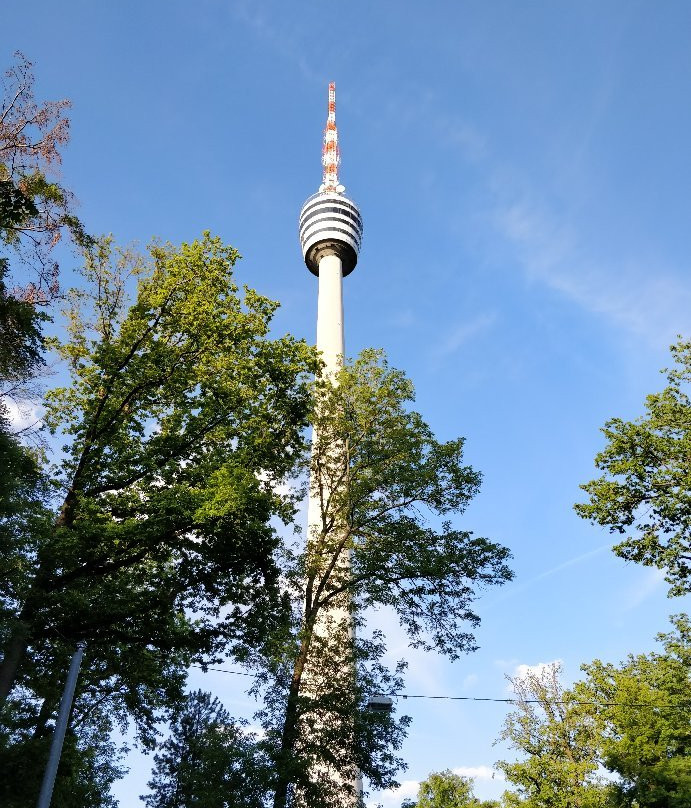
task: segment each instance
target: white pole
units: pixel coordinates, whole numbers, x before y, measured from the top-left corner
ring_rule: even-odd
[[[37,808],[49,808],[69,717],[80,666],[85,646],[85,642],[79,642],[72,657],[71,664],[61,700],[58,717],[53,736],[50,753],[44,776],[40,793],[37,804]]]

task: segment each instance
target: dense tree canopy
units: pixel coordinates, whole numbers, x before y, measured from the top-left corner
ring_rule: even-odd
[[[516,697],[517,708],[507,716],[501,738],[522,755],[517,761],[499,761],[497,765],[505,774],[508,781],[516,787],[517,791],[506,795],[507,804],[523,805],[527,808],[595,808],[605,805],[605,793],[598,775],[598,728],[594,718],[560,682],[561,665],[554,663],[510,680]]]
[[[110,792],[111,784],[126,772],[123,762],[125,749],[116,747],[111,738],[111,734],[123,712],[122,705],[107,691],[97,691],[89,684],[77,698],[63,746],[60,764],[55,783],[52,804],[66,808],[117,808],[117,802]],[[0,726],[0,769],[3,773],[0,783],[0,804],[5,808],[32,808],[36,804],[52,740],[53,723],[36,725],[35,700],[29,693],[13,695],[12,710],[6,712],[5,719]],[[57,695],[64,681],[56,681],[55,688]]]
[[[672,596],[691,592],[691,401],[689,397],[691,378],[691,342],[681,341],[671,348],[676,367],[666,372],[668,385],[662,392],[646,397],[646,415],[632,422],[616,418],[609,420],[603,429],[608,445],[596,456],[596,465],[604,474],[581,487],[591,496],[589,502],[574,506],[580,515],[606,527],[625,538],[613,549],[621,557],[665,570]]]
[[[474,796],[472,780],[457,774],[448,769],[441,772],[433,772],[425,780],[420,783],[416,800],[405,800],[401,808],[499,808],[499,802],[492,800],[481,800]]]
[[[150,793],[142,798],[148,808],[247,808],[263,808],[269,776],[268,762],[261,751],[256,735],[234,720],[217,699],[202,691],[196,691],[188,696],[183,704],[175,713],[171,726],[171,734],[162,744],[156,756],[153,777],[149,783]]]
[[[369,695],[393,690],[401,672],[387,673],[379,661],[385,647],[382,637],[352,639],[351,620],[360,623],[366,608],[392,608],[415,646],[444,653],[453,658],[475,648],[472,630],[480,621],[472,607],[478,589],[510,580],[507,548],[443,522],[445,516],[462,514],[479,487],[480,475],[463,462],[463,439],[439,442],[421,416],[409,408],[414,389],[404,374],[389,367],[381,353],[368,350],[332,378],[322,378],[316,382],[312,421],[315,429],[310,464],[311,502],[317,513],[316,528],[300,551],[288,558],[283,570],[292,609],[280,639],[266,644],[261,662],[277,672],[271,684],[276,706],[267,728],[277,734],[276,762],[280,774],[273,806],[283,808],[296,795],[311,806],[352,804],[352,787],[359,769],[376,788],[389,786],[400,763],[393,755],[405,727],[390,715],[374,715],[365,710]],[[327,766],[334,777],[322,776]]]
[[[87,640],[78,700],[98,691],[110,701],[109,714],[136,719],[142,742],[151,744],[159,711],[179,700],[186,663],[227,652],[237,641],[254,642],[278,611],[277,569],[273,557],[279,541],[271,518],[291,519],[294,506],[290,495],[281,495],[279,486],[302,455],[310,399],[307,381],[316,366],[312,349],[289,337],[270,339],[267,332],[276,304],[248,289],[241,295],[232,278],[237,252],[208,235],[188,245],[152,247],[148,259],[117,251],[107,240],[87,256],[82,289],[71,294],[67,338],[53,345],[68,366],[71,384],[49,393],[44,421],[65,442],[62,456],[33,505],[31,530],[17,520],[2,522],[6,576],[0,590],[0,636],[6,648],[0,672],[3,695],[11,693],[10,714],[23,711],[22,725],[40,736],[49,730],[74,642]],[[131,284],[138,286],[135,301],[128,299]]]
[[[598,660],[582,667],[587,678],[575,687],[576,698],[597,703],[598,743],[602,764],[617,776],[617,782],[611,786],[612,804],[618,808],[683,808],[691,803],[691,625],[686,614],[672,618],[674,630],[658,636],[664,650],[647,654],[631,655],[621,664],[604,663]]]
[[[506,720],[502,738],[523,755],[517,761],[498,764],[517,791],[504,794],[507,807],[515,805],[533,808],[681,808],[691,803],[691,629],[687,615],[673,617],[674,631],[657,637],[663,644],[663,651],[629,656],[622,664],[595,662],[582,666],[586,677],[567,690],[560,683],[557,663],[513,681],[518,705]]]

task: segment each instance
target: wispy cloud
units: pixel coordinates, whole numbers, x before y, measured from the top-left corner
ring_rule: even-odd
[[[407,97],[404,104],[394,100],[396,115],[406,115],[401,119],[413,124],[422,121],[438,145],[479,170],[484,179],[486,197],[483,204],[494,238],[498,233],[518,257],[528,277],[547,286],[582,308],[608,321],[614,326],[639,335],[657,347],[667,345],[688,328],[688,312],[691,307],[691,280],[686,267],[670,266],[657,247],[645,251],[639,248],[636,232],[621,240],[613,258],[594,242],[587,226],[573,213],[575,200],[587,200],[594,182],[586,159],[596,132],[619,80],[619,69],[613,60],[606,71],[591,109],[561,146],[563,158],[540,184],[527,177],[520,166],[508,165],[491,149],[486,135],[469,121],[447,114],[435,93],[424,88],[415,93],[415,104]],[[453,209],[449,208],[451,219],[449,226],[455,228]]]
[[[414,799],[417,795],[420,783],[418,780],[404,780],[398,788],[392,789],[386,789],[379,794],[376,800],[367,803],[368,808],[374,808],[380,805],[384,808],[400,808],[401,802],[406,798]]]
[[[628,612],[635,609],[657,592],[664,584],[665,570],[655,568],[648,571],[643,580],[632,587],[626,595],[622,598],[621,605],[623,612]]]
[[[472,673],[465,676],[461,684],[461,687],[463,691],[471,689],[475,687],[479,681],[479,675]]]
[[[396,328],[407,329],[418,325],[419,321],[418,315],[411,308],[407,308],[391,313],[387,319],[388,324]]]
[[[309,52],[302,40],[301,31],[296,28],[288,32],[277,27],[272,21],[270,12],[262,9],[260,5],[246,0],[236,0],[230,5],[230,10],[237,20],[246,26],[278,56],[295,65],[302,74],[304,78],[310,82],[318,82],[323,81],[322,75],[317,71],[313,69],[305,54]]]
[[[456,352],[465,344],[469,342],[479,334],[490,328],[496,320],[496,316],[492,311],[478,315],[469,321],[458,324],[449,329],[437,342],[431,351],[431,359],[440,362]]]
[[[410,647],[410,640],[392,608],[381,608],[368,617],[368,628],[372,630],[376,629],[382,631],[386,638],[387,646],[387,652],[384,658],[385,664],[393,667],[399,659],[404,659],[409,663],[405,678],[406,682],[406,690],[424,694],[431,694],[438,693],[444,682],[444,661],[440,655],[430,654],[421,649]]]
[[[613,263],[590,249],[572,221],[557,215],[527,194],[511,202],[500,204],[495,211],[494,222],[497,229],[515,248],[528,277],[546,285],[588,311],[606,318],[614,325],[640,335],[655,345],[668,344],[686,325],[691,304],[691,283],[678,272],[671,271],[654,258],[647,260],[624,255]]]

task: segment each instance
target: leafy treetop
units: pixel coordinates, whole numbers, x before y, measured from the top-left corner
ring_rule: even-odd
[[[604,526],[624,538],[613,549],[621,558],[664,569],[671,595],[681,595],[691,590],[691,342],[681,340],[671,348],[676,367],[665,371],[669,385],[661,392],[647,396],[645,415],[632,422],[613,417],[603,429],[608,444],[595,458],[596,465],[604,475],[581,486],[589,494],[589,501],[575,505],[576,512],[582,517]]]

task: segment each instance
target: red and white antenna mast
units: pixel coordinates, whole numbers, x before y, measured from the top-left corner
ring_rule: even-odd
[[[324,133],[322,157],[323,171],[323,181],[319,192],[335,192],[342,193],[345,189],[338,181],[338,166],[340,162],[340,152],[338,144],[338,134],[335,115],[335,82],[330,82],[328,89],[328,115]]]

